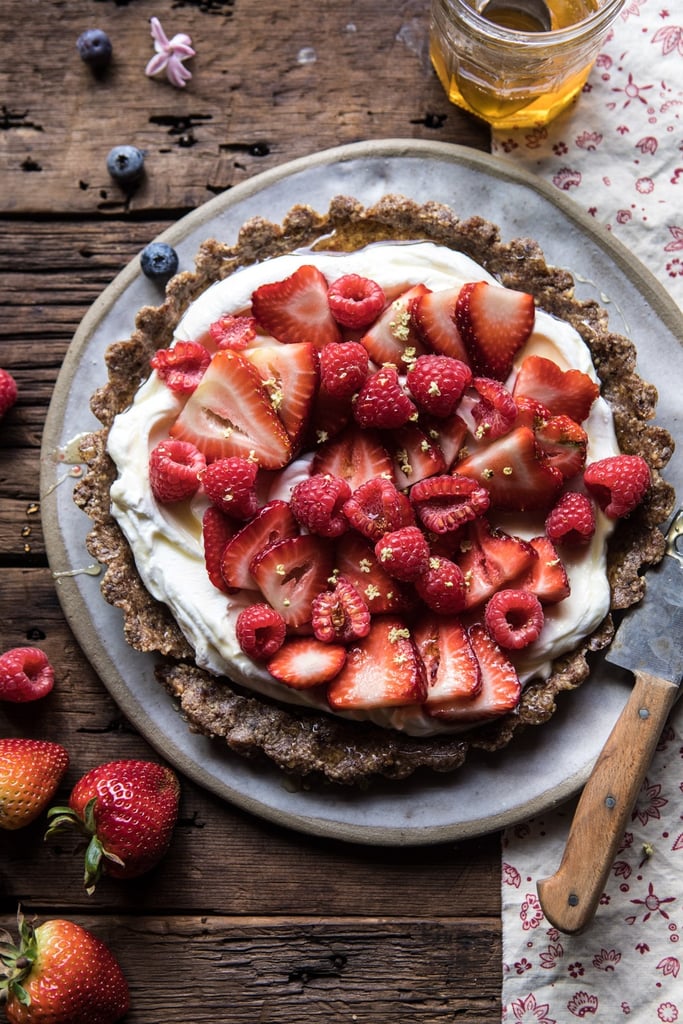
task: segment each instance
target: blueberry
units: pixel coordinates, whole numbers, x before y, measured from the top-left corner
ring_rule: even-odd
[[[143,173],[144,157],[143,152],[134,146],[123,145],[112,148],[107,157],[107,168],[111,176],[122,185],[130,185],[137,181]]]
[[[142,252],[140,258],[141,269],[148,278],[165,282],[177,272],[179,263],[176,251],[170,246],[165,243],[157,242],[151,242]]]
[[[82,60],[96,70],[100,70],[106,67],[110,63],[112,55],[112,45],[108,36],[103,30],[95,28],[84,31],[77,40],[77,49]]]

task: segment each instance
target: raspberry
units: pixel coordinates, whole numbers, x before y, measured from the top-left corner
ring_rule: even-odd
[[[417,416],[416,407],[402,388],[398,378],[398,373],[395,367],[388,364],[372,375],[365,383],[358,394],[353,407],[354,417],[361,427],[366,428],[394,429],[403,425],[410,419]]]
[[[211,358],[210,354],[204,346],[196,342],[185,342],[179,341],[171,348],[158,350],[150,361],[152,368],[156,370],[159,376],[172,391],[182,394],[190,394],[195,390],[209,365]]]
[[[274,655],[283,645],[286,633],[286,626],[283,618],[276,610],[266,603],[258,603],[245,608],[239,613],[236,624],[236,636],[241,649],[250,657],[259,660],[265,660]]]
[[[245,349],[256,337],[256,319],[249,316],[234,316],[227,313],[209,326],[209,333],[212,339],[219,349],[229,348],[235,350]]]
[[[465,523],[474,520],[487,511],[490,501],[488,492],[474,480],[457,474],[429,477],[415,484],[411,490],[410,498],[419,518],[427,529],[436,534],[443,534],[456,530]]]
[[[578,492],[568,492],[563,495],[547,517],[545,523],[545,531],[548,538],[555,543],[561,542],[577,546],[587,543],[594,534],[596,525],[592,503],[586,495]]]
[[[255,485],[259,467],[255,461],[238,456],[232,456],[216,460],[209,465],[202,475],[202,484],[209,499],[222,511],[233,519],[244,520],[251,518],[258,510],[258,499]]]
[[[194,496],[200,486],[200,475],[206,468],[205,456],[191,443],[169,438],[160,442],[151,453],[149,459],[149,476],[152,492],[157,501],[165,504],[188,499]]]
[[[500,647],[511,650],[519,650],[534,642],[539,637],[544,621],[543,609],[536,595],[526,591],[508,589],[496,592],[488,601],[485,611],[485,625],[491,637]]]
[[[455,412],[464,391],[471,381],[472,375],[470,368],[458,359],[443,355],[423,355],[418,358],[408,371],[406,379],[408,388],[419,407],[426,412],[438,418],[448,418]]]
[[[45,653],[37,648],[25,647],[11,649],[0,655],[0,700],[16,703],[23,703],[44,697],[52,690],[54,683],[54,672]]]
[[[611,518],[618,518],[628,515],[640,502],[649,488],[651,480],[649,466],[642,457],[631,455],[620,455],[603,459],[588,466],[584,472],[584,482],[589,492],[606,515]]]
[[[492,440],[509,432],[515,424],[517,416],[517,405],[511,393],[499,381],[484,377],[478,377],[473,380],[473,385],[481,398],[472,406],[471,414],[476,424],[475,438],[480,439]]]
[[[347,643],[366,636],[370,631],[371,618],[368,606],[358,590],[350,580],[340,575],[336,580],[332,590],[322,592],[312,601],[312,626],[315,637],[325,643]]]
[[[320,384],[326,393],[336,398],[343,399],[349,398],[361,388],[368,376],[369,360],[368,354],[364,346],[356,342],[346,342],[344,343],[330,343],[322,350],[320,358]]]
[[[415,581],[416,592],[425,604],[434,611],[446,615],[456,614],[462,610],[466,602],[466,589],[464,576],[458,565],[446,558],[432,555],[429,559],[428,567],[425,573]]]
[[[422,531],[416,526],[407,526],[394,531],[388,532],[375,544],[375,554],[382,568],[392,577],[404,581],[413,582],[428,570],[430,552],[428,543]]]
[[[226,594],[233,592],[223,578],[221,567],[224,550],[228,542],[235,533],[236,526],[217,506],[211,505],[205,511],[202,521],[202,536],[205,562],[207,573],[212,584]]]
[[[398,491],[391,481],[383,477],[375,477],[357,488],[343,506],[343,511],[351,525],[361,534],[374,542],[380,540],[385,533],[414,524],[415,520],[410,502],[407,496]]]
[[[10,373],[0,367],[0,419],[12,406],[16,400],[18,392],[16,382]]]
[[[376,282],[356,274],[349,274],[341,277],[330,286],[327,295],[329,307],[335,320],[342,325],[351,328],[362,328],[371,324],[382,311],[386,303],[386,297],[382,289]]]
[[[311,532],[324,537],[340,537],[348,528],[348,522],[343,511],[344,503],[351,497],[351,488],[345,480],[328,474],[314,474],[296,485],[292,490],[290,506],[297,521]]]

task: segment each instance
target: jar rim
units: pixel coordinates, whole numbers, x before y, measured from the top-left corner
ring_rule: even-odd
[[[574,41],[588,35],[593,35],[603,29],[607,29],[625,4],[626,0],[607,0],[595,11],[576,23],[557,29],[535,32],[519,30],[500,25],[486,18],[466,0],[443,0],[446,8],[454,7],[475,25],[479,33],[491,41],[503,43],[507,42],[524,43],[527,47],[542,48]],[[435,6],[441,0],[434,0]]]

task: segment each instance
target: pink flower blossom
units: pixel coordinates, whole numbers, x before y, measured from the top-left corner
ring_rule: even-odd
[[[155,55],[150,60],[145,69],[145,74],[151,77],[164,70],[169,81],[177,88],[183,88],[192,75],[182,62],[194,56],[196,51],[192,48],[190,36],[185,33],[178,33],[169,40],[166,35],[158,18],[152,16],[150,20],[151,34],[154,40]]]

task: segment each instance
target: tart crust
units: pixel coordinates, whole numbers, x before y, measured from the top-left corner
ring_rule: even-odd
[[[523,727],[541,725],[554,715],[558,693],[578,687],[590,673],[588,655],[610,644],[614,631],[612,614],[641,600],[646,587],[643,571],[661,559],[665,545],[660,525],[670,516],[674,502],[674,490],[659,474],[673,453],[673,440],[666,430],[652,423],[657,399],[656,389],[635,374],[636,351],[629,339],[609,331],[607,312],[595,302],[575,298],[573,277],[565,270],[548,266],[538,243],[524,237],[503,243],[497,226],[479,217],[461,221],[449,207],[435,203],[420,204],[399,195],[388,195],[368,209],[349,196],[335,197],[324,215],[305,205],[293,206],[279,226],[257,217],[245,223],[233,247],[210,238],[200,247],[194,272],[180,273],[169,283],[163,305],[140,309],[132,338],[112,344],[106,354],[109,381],[92,396],[91,406],[103,428],[82,440],[81,451],[88,470],[75,489],[74,500],[93,522],[87,541],[89,553],[106,567],[100,588],[105,599],[123,611],[125,639],[136,650],[161,655],[156,677],[178,703],[190,730],[221,740],[241,756],[265,757],[289,774],[357,785],[379,777],[401,779],[422,768],[447,773],[463,765],[471,748],[492,751],[503,749]],[[572,652],[556,661],[549,679],[528,683],[515,712],[464,733],[417,738],[389,729],[345,721],[323,713],[281,705],[245,690],[230,680],[213,676],[193,664],[193,653],[167,607],[151,597],[139,578],[130,548],[110,512],[109,490],[117,472],[105,449],[112,419],[127,407],[150,371],[148,362],[156,350],[170,344],[175,327],[188,306],[214,281],[225,278],[238,268],[301,248],[344,251],[387,240],[429,240],[466,253],[506,286],[532,293],[539,307],[572,324],[590,348],[604,396],[612,407],[621,451],[642,455],[652,468],[652,487],[638,509],[615,527],[607,553],[612,608],[599,627]]]

